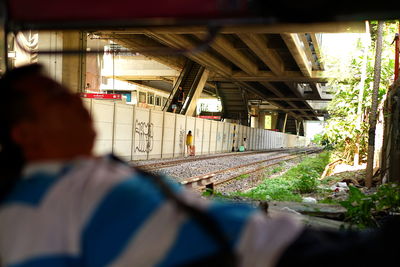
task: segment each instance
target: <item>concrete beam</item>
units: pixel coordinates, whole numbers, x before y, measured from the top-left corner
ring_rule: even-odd
[[[361,21],[353,21],[349,22],[333,22],[311,23],[282,23],[266,25],[249,25],[227,26],[223,27],[220,31],[220,33],[227,34],[248,33],[263,34],[297,33],[366,33],[366,28],[365,23]],[[110,31],[101,31],[107,33],[130,34],[145,34],[149,32],[154,32],[162,34],[203,34],[208,32],[208,28],[204,26],[162,26],[157,27],[146,27],[128,28],[117,31],[114,30]]]
[[[285,71],[280,75],[276,75],[271,71],[260,71],[255,75],[250,75],[242,71],[234,71],[230,77],[219,75],[217,72],[209,77],[209,81],[230,81],[234,80],[239,81],[254,81],[277,82],[288,82],[309,83],[313,82],[320,83],[326,83],[328,80],[328,78],[323,77],[323,73],[319,72],[313,72],[313,75],[310,77],[304,77],[301,72],[295,71]]]
[[[212,43],[211,46],[214,49],[224,57],[240,68],[245,72],[250,75],[256,75],[258,71],[258,68],[256,64],[250,60],[244,55],[237,50],[226,38],[221,35],[218,35]],[[202,39],[204,39],[204,36],[200,35],[197,35]]]
[[[261,92],[258,90],[252,87],[252,86],[245,83],[242,83],[242,85],[243,87],[248,89],[251,92],[264,98],[265,99],[269,98],[268,97],[265,93]],[[284,112],[285,108],[282,105],[274,101],[269,101],[270,103],[271,104],[283,110]],[[298,114],[297,114],[292,111],[288,111],[288,113],[292,116],[296,118],[298,118]]]
[[[96,34],[102,38],[106,38],[111,40],[129,49],[133,52],[140,51],[144,48],[154,47],[154,49],[161,46],[159,43],[148,38],[144,36],[128,36],[121,33],[116,34],[114,33],[101,32]],[[180,71],[183,67],[185,60],[184,56],[171,56],[151,55],[153,54],[143,52],[142,54],[149,58],[159,62],[175,70]]]
[[[197,53],[191,53],[186,56],[196,62],[206,67],[208,69],[220,73],[220,74],[229,76],[231,73],[231,69],[218,59],[213,56],[208,52],[201,52]],[[146,35],[157,41],[163,43],[168,46],[178,49],[188,49],[196,47],[196,44],[185,37],[180,35],[170,34],[161,34],[149,33]]]
[[[307,57],[304,50],[298,35],[296,34],[281,34],[282,39],[283,39],[287,46],[294,59],[299,67],[304,76],[309,77],[311,77],[312,73],[311,65],[308,61]]]
[[[284,70],[284,66],[282,61],[276,52],[276,51],[267,47],[267,41],[265,36],[261,35],[253,34],[243,33],[237,35],[268,67],[276,75],[281,75]]]
[[[273,93],[279,97],[284,97],[284,93],[271,84],[266,82],[262,82],[259,84],[262,84],[264,86]],[[290,101],[286,101],[288,105],[289,105],[294,109],[281,108],[280,106],[280,109],[285,111],[298,110],[298,106]],[[304,114],[304,113],[302,110],[301,112]],[[267,97],[266,99],[268,99]]]
[[[281,34],[281,36],[285,42],[289,50],[296,62],[304,76],[311,77],[312,73],[312,65],[313,59],[311,56],[310,48],[305,38],[304,34]],[[314,94],[316,98],[321,98],[321,90],[313,83],[309,83],[312,89]]]
[[[303,102],[309,100],[328,101],[330,101],[333,99],[316,99],[312,97],[300,98],[280,97],[282,98],[277,97],[273,97],[271,98],[267,98],[267,102],[268,100],[277,101],[294,101]]]
[[[302,34],[298,34],[298,36],[300,40],[303,44],[304,49],[303,49],[305,53],[308,60],[309,61],[310,61],[312,65],[312,69],[318,69],[317,66],[317,64],[314,59],[312,55],[312,52],[307,39],[306,35],[303,32]]]
[[[310,33],[310,34],[314,48],[315,51],[318,58],[318,59],[321,59],[322,58],[320,50],[320,45],[316,37],[316,34],[314,33]],[[323,62],[320,60],[319,63],[321,69],[323,70],[324,68]]]

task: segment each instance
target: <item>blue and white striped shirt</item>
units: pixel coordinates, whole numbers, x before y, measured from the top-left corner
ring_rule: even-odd
[[[69,163],[44,163],[29,165],[24,171],[24,175],[0,207],[0,257],[2,266],[22,267],[107,266],[178,266],[216,253],[218,249],[216,242],[191,218],[171,201],[165,197],[153,183],[127,165],[114,160],[110,156],[100,158],[81,158]],[[180,198],[187,203],[197,207],[211,215],[227,237],[239,260],[240,266],[274,266],[282,252],[297,236],[301,230],[300,224],[287,217],[268,219],[261,211],[245,205],[207,201],[171,183]]]

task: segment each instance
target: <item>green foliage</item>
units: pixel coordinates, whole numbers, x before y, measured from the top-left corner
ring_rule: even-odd
[[[311,141],[315,144],[319,145],[323,145],[323,134],[316,134]]]
[[[352,186],[348,187],[350,188],[349,196],[347,200],[339,203],[347,209],[346,218],[347,221],[361,229],[371,227],[375,227],[379,226],[379,222],[377,220],[375,215],[383,212],[387,213],[392,211],[397,213],[400,209],[400,189],[399,185],[393,184],[386,184],[379,187],[376,193],[370,195],[366,195],[357,188]]]
[[[319,173],[316,171],[312,170],[309,172],[300,172],[299,177],[294,183],[294,187],[298,192],[303,194],[306,193],[310,193],[316,190],[318,185],[318,181],[317,178],[319,177]]]
[[[372,214],[372,210],[374,206],[374,203],[372,198],[365,195],[356,187],[350,186],[349,196],[347,200],[339,203],[347,209],[346,218],[351,224],[356,225],[360,228],[372,227],[376,226],[376,222]]]
[[[327,108],[331,118],[327,122],[322,140],[327,144],[334,145],[342,154],[341,158],[348,162],[352,162],[357,149],[356,145],[359,145],[360,160],[366,160],[368,140],[368,116],[371,105],[375,50],[376,22],[371,22],[371,38],[368,53],[366,78],[364,86],[364,93],[362,97],[362,105],[361,124],[359,128],[355,125],[358,119],[357,113],[357,109],[359,101],[359,88],[360,84],[364,53],[364,48],[360,39],[357,44],[357,49],[353,52],[351,57],[347,64],[339,62],[339,59],[333,58],[327,58],[325,65],[338,67],[330,70],[330,76],[335,78],[330,80],[328,84],[335,93],[334,97]],[[380,104],[387,89],[393,81],[394,59],[394,47],[391,43],[395,35],[396,29],[396,24],[391,22],[386,22],[384,32],[384,40],[382,56],[382,66],[381,77],[378,100]]]
[[[315,157],[305,159],[301,163],[287,171],[286,173],[279,177],[273,178],[265,177],[264,182],[254,189],[246,193],[236,192],[235,195],[245,197],[261,200],[293,201],[301,201],[301,193],[306,193],[315,191],[319,183],[318,179],[329,161],[330,153],[324,152]]]
[[[239,180],[248,178],[250,175],[248,174],[243,174],[239,176],[235,179]]]

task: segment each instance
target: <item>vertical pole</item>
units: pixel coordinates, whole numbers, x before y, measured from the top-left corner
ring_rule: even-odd
[[[175,150],[176,144],[176,139],[177,125],[176,126],[177,122],[177,114],[174,113],[175,120],[174,125],[174,132],[173,147],[173,157],[175,157],[175,152],[176,148]]]
[[[151,126],[150,128],[151,123],[152,111],[152,109],[149,109],[149,118],[147,126],[148,124],[148,136],[150,135],[151,131]],[[148,142],[146,142],[146,154],[147,154],[146,158],[148,161],[149,157],[149,152],[150,152],[148,148]]]
[[[113,116],[112,129],[113,127],[112,134],[112,145],[111,150],[114,155],[115,150],[114,152],[114,148],[115,138],[116,122],[116,102],[114,102],[113,105]]]
[[[160,156],[161,160],[163,157],[163,150],[164,136],[165,128],[164,130],[165,124],[165,116],[166,114],[164,110],[163,114],[162,119],[163,117],[162,128],[161,143],[161,147]]]
[[[400,24],[398,21],[399,25],[398,26],[398,33],[396,33],[395,40],[395,63],[394,76],[394,80],[395,82],[398,78],[399,70],[399,55],[400,51],[399,44]]]
[[[369,122],[370,126],[369,130],[368,147],[368,152],[366,172],[366,178],[365,183],[368,188],[371,188],[372,184],[373,172],[374,164],[375,142],[375,136],[377,116],[378,97],[378,93],[381,75],[381,62],[383,31],[384,21],[378,21],[378,27],[376,45],[375,61],[374,70],[374,81],[373,86],[372,99],[371,110],[369,116]]]
[[[134,142],[135,140],[135,128],[136,130],[135,123],[135,113],[136,115],[135,108],[137,106],[132,106],[132,124],[131,141],[131,161],[133,160],[133,156],[135,151],[135,146],[134,148],[135,142]]]
[[[8,47],[6,27],[6,23],[7,13],[6,15],[7,8],[6,1],[1,1],[0,4],[0,75],[1,75],[5,73],[7,69],[8,52],[7,45]]]
[[[283,128],[283,131],[281,132],[285,133],[286,129],[286,126],[288,114],[286,112],[285,116]]]

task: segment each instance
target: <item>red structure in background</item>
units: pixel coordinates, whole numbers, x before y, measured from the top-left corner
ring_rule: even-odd
[[[200,115],[196,117],[206,119],[217,120],[221,120],[221,116],[204,115],[203,115]]]
[[[395,40],[395,64],[394,69],[395,67],[394,74],[394,80],[395,82],[398,78],[399,70],[399,54],[400,50],[399,45],[400,25],[400,22],[399,25],[398,33],[396,33]]]
[[[84,98],[99,99],[106,99],[117,100],[121,100],[122,98],[121,94],[110,94],[92,93],[81,93],[80,96]]]

